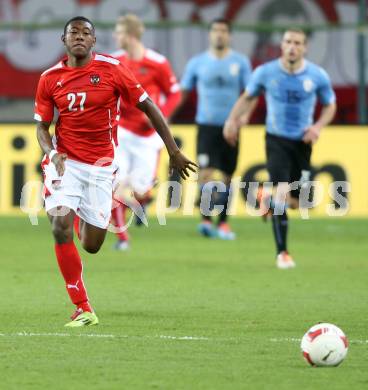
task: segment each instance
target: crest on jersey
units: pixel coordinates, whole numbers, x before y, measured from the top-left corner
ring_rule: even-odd
[[[234,76],[238,76],[239,74],[240,69],[240,65],[237,63],[233,63],[231,64],[230,65],[230,75]]]
[[[314,84],[312,80],[310,79],[305,79],[303,82],[303,87],[306,93],[307,92],[311,92],[313,88]]]
[[[93,85],[95,85],[99,84],[100,80],[100,76],[98,74],[94,74],[90,76],[90,80]]]

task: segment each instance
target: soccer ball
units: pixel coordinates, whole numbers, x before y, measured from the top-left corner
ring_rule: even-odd
[[[348,340],[343,331],[335,325],[327,323],[319,323],[309,329],[303,337],[301,343],[301,350],[306,361],[313,366],[338,366],[346,357],[348,350]]]

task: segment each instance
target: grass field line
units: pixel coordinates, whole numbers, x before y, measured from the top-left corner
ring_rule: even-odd
[[[184,336],[162,335],[145,335],[141,336],[129,335],[109,334],[87,333],[57,333],[59,332],[51,333],[39,333],[20,331],[22,332],[8,333],[0,333],[0,337],[8,338],[21,337],[75,337],[98,338],[125,339],[165,339],[169,340],[192,341],[196,341],[211,340],[207,337],[195,336]]]
[[[279,343],[286,342],[299,343],[301,342],[301,338],[290,338],[284,337],[286,338],[271,338],[270,341]],[[350,340],[349,338],[349,343],[352,344],[368,344],[368,340],[362,340],[356,339]]]
[[[22,331],[21,332],[9,333],[0,333],[0,337],[8,338],[23,337],[80,337],[89,338],[112,339],[163,339],[168,340],[191,341],[207,341],[214,340],[218,341],[235,340],[239,341],[243,338],[231,338],[233,337],[225,338],[212,338],[201,336],[186,336],[164,335],[133,335],[94,333],[60,333],[56,332],[52,333],[38,333]],[[286,342],[289,343],[300,343],[302,338],[290,337],[284,337],[282,338],[271,338],[269,342],[282,343]],[[354,339],[349,341],[350,344],[368,344],[368,340]]]
[[[220,340],[225,341],[236,340],[240,341],[242,338],[225,337],[216,338],[212,338],[201,336],[186,336],[164,335],[133,335],[94,333],[68,333],[50,332],[40,333],[21,331],[20,332],[8,333],[0,333],[0,337],[8,338],[23,337],[76,337],[108,339],[163,339],[168,340],[191,341],[207,341],[214,340],[218,341]],[[290,337],[284,337],[282,338],[271,338],[269,342],[282,343],[286,342],[289,343],[300,343],[302,338]],[[368,340],[357,339],[349,340],[349,344],[368,344]]]

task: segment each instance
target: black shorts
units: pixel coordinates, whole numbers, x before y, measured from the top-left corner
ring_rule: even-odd
[[[296,141],[281,137],[269,134],[266,134],[266,145],[267,167],[270,178],[274,185],[280,182],[286,182],[291,183],[299,180],[301,186],[306,181],[310,181],[310,164],[312,149],[311,144],[306,144],[302,141]],[[299,197],[299,191],[296,190],[291,191],[291,196],[295,197]]]
[[[234,147],[227,143],[223,136],[223,126],[201,125],[198,125],[197,142],[197,158],[200,169],[209,168],[214,168],[219,170],[230,176],[233,174],[236,168],[239,148],[238,144]]]

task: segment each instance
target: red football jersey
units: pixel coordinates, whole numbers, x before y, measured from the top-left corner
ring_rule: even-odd
[[[119,101],[123,100],[125,105],[135,107],[138,102],[144,101],[148,95],[130,71],[116,59],[111,57],[94,53],[91,61],[83,67],[70,67],[66,65],[66,59],[62,60],[56,65],[42,73],[37,89],[35,105],[35,120],[52,123],[55,107],[59,114],[55,130],[57,152],[66,153],[68,158],[90,164],[94,164],[98,160],[104,157],[114,158],[113,133],[116,128],[119,117]]]
[[[146,49],[142,60],[134,60],[129,58],[123,50],[119,51],[113,54],[119,61],[128,67],[147,92],[155,104],[159,106],[165,117],[169,116],[179,102],[181,94],[179,85],[168,60],[162,55],[150,49]],[[149,121],[145,114],[140,111],[135,107],[129,106],[129,108],[123,100],[121,107],[121,115],[119,123],[120,126],[140,136],[149,136],[155,131]]]

